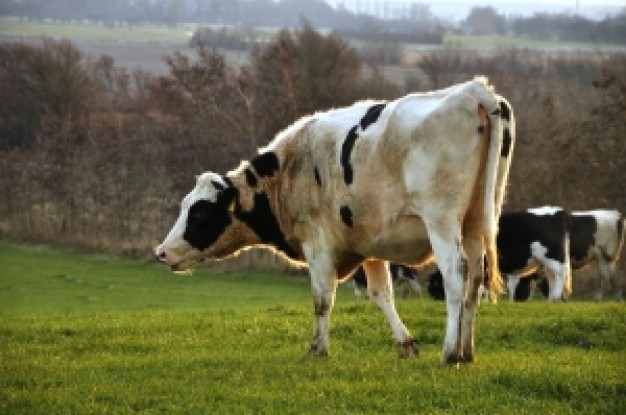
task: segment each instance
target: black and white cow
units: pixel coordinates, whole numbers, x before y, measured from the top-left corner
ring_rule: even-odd
[[[509,294],[512,301],[519,302],[528,301],[532,296],[535,288],[539,289],[542,295],[547,299],[549,295],[549,287],[547,278],[541,272],[537,272],[525,277],[517,279],[517,284],[506,284],[510,290]],[[430,296],[434,299],[441,300],[445,300],[445,291],[443,287],[442,275],[438,269],[429,275],[427,289]],[[507,281],[507,276],[504,274],[505,282]]]
[[[567,212],[561,208],[551,207],[542,207],[518,211],[502,213],[499,222],[499,232],[497,238],[497,244],[500,271],[504,276],[511,301],[522,301],[530,296],[531,290],[531,276],[536,276],[536,272],[540,270],[544,271],[549,283],[549,299],[558,300],[572,291],[568,284],[570,280],[569,247],[569,221]],[[430,276],[428,289],[432,297],[440,299],[444,297],[439,280],[440,276],[435,273]]]
[[[422,288],[418,281],[418,275],[416,270],[406,266],[393,263],[389,265],[392,282],[398,287],[403,287],[403,298],[405,298],[411,293],[421,297]],[[356,297],[361,297],[367,290],[367,278],[362,267],[359,267],[353,275],[354,291]]]
[[[345,280],[362,264],[366,274],[370,296],[387,318],[401,356],[417,355],[415,341],[398,315],[394,303],[387,261],[413,265],[425,264],[435,258],[442,271],[447,294],[447,321],[441,361],[449,363],[470,362],[474,357],[474,323],[483,276],[483,255],[489,259],[490,286],[494,299],[503,286],[497,266],[496,235],[515,136],[515,123],[512,109],[506,100],[495,93],[483,76],[471,81],[430,93],[412,94],[390,102],[368,101],[304,117],[279,134],[250,161],[246,161],[224,176],[209,172],[200,175],[193,190],[183,199],[179,217],[164,241],[156,249],[157,258],[173,270],[187,270],[210,258],[222,258],[254,245],[270,246],[295,262],[308,263],[315,306],[316,326],[309,353],[326,356],[329,348],[329,324],[338,282]]]
[[[568,224],[569,236],[569,251],[571,268],[575,271],[582,269],[595,262],[597,266],[599,277],[595,297],[598,302],[602,299],[604,285],[609,284],[613,286],[617,298],[622,300],[622,281],[617,273],[616,264],[619,259],[624,239],[624,219],[620,212],[613,210],[593,210],[589,211],[578,211],[570,212]],[[546,284],[545,275],[542,271],[532,275],[538,280],[538,284]],[[515,282],[508,281],[507,286],[515,287]],[[572,282],[568,281],[566,285],[570,287]]]
[[[625,222],[621,212],[614,210],[593,210],[589,211],[576,211],[571,213],[570,220],[570,249],[571,265],[574,270],[582,269],[595,261],[597,266],[599,277],[595,298],[599,302],[602,298],[604,285],[610,283],[615,289],[616,297],[622,300],[622,281],[616,270],[616,264],[619,258],[624,241],[624,234]]]
[[[520,211],[503,213],[500,218],[497,241],[500,263],[500,270],[506,277],[510,300],[514,300],[516,287],[520,279],[531,275],[542,269],[549,280],[549,300],[559,300],[571,293],[571,274],[569,256],[569,220],[568,213],[561,208],[553,207],[541,207]]]

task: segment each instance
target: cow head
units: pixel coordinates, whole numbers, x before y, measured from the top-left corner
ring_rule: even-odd
[[[225,178],[217,174],[209,172],[199,176],[194,189],[182,200],[179,216],[163,243],[155,249],[157,259],[175,271],[183,271],[191,268],[207,259],[225,256],[224,249],[224,238],[228,239],[229,228],[233,226],[234,218],[233,212],[237,197],[237,189]]]

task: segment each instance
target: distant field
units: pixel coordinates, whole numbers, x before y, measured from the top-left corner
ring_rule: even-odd
[[[0,19],[0,34],[7,35],[32,36],[45,36],[59,38],[90,40],[134,41],[175,42],[184,43],[188,41],[194,31],[188,28],[172,28],[164,26],[155,25],[106,27],[102,25],[89,25],[58,23],[43,23],[21,22],[5,19]]]
[[[503,36],[495,36],[446,35],[444,39],[444,45],[452,47],[458,47],[464,49],[490,50],[497,49],[514,48],[523,49],[523,48],[557,52],[595,51],[612,52],[622,52],[626,51],[626,46],[622,45],[599,44],[593,43],[552,41],[536,40],[526,38]]]
[[[105,53],[114,58],[117,64],[132,70],[138,69],[159,75],[165,75],[170,71],[162,59],[166,55],[172,55],[176,50],[194,59],[195,51],[187,45],[193,31],[193,27],[171,27],[155,25],[106,27],[102,25],[88,25],[61,23],[42,23],[20,22],[13,19],[0,18],[0,41],[32,41],[42,36],[70,39],[94,61]],[[470,50],[492,51],[502,48],[526,48],[558,52],[571,52],[580,51],[595,52],[601,50],[605,52],[626,52],[626,47],[622,46],[561,42],[535,41],[528,39],[499,36],[469,36],[447,35],[444,42],[446,46]],[[415,73],[412,68],[396,67],[384,67],[384,72],[393,82],[403,83],[407,76]],[[239,66],[247,61],[248,53],[240,51],[221,50],[230,65]],[[414,60],[416,55],[428,50],[438,49],[435,45],[405,45],[405,51],[409,61]],[[271,33],[271,29],[264,29]]]
[[[165,75],[169,73],[169,69],[163,59],[166,55],[170,56],[179,51],[190,58],[192,63],[196,55],[196,51],[187,44],[194,30],[190,28],[171,28],[164,26],[151,25],[131,27],[116,27],[92,26],[73,24],[51,23],[22,23],[12,20],[0,19],[0,42],[9,42],[18,41],[37,42],[39,38],[43,36],[58,39],[64,38],[69,39],[88,56],[95,61],[105,54],[114,58],[117,65],[126,67],[132,71],[138,69],[158,75]],[[229,64],[237,66],[242,65],[247,59],[247,52],[221,50]]]
[[[622,414],[626,403],[626,305],[610,301],[599,304],[580,301],[558,304],[535,301],[523,304],[482,305],[477,324],[477,362],[457,369],[441,366],[439,357],[445,321],[445,304],[427,299],[398,300],[399,311],[418,340],[422,356],[411,360],[398,360],[383,314],[367,301],[355,299],[347,286],[341,289],[332,322],[330,358],[310,358],[305,353],[313,331],[313,314],[307,278],[256,273],[217,275],[202,269],[191,276],[177,277],[155,264],[142,264],[106,255],[78,255],[46,248],[0,243],[0,414],[112,413],[173,414],[313,414],[317,413],[394,414],[418,413],[589,414]]]

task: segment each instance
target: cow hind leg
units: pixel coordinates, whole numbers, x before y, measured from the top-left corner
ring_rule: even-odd
[[[467,255],[468,271],[468,277],[467,286],[464,299],[461,324],[461,335],[462,353],[459,359],[463,362],[472,362],[474,359],[474,333],[475,319],[480,302],[481,290],[484,279],[484,242],[482,236],[471,237],[466,235],[463,241],[463,246]]]
[[[436,227],[431,227],[427,225],[431,245],[438,265],[442,273],[445,293],[447,316],[446,331],[442,354],[442,362],[452,364],[463,362],[461,338],[463,305],[465,286],[468,274],[468,261],[461,242],[460,226],[454,231],[446,231]],[[445,221],[438,221],[434,223],[445,223]],[[472,321],[471,317],[466,321]]]
[[[398,347],[398,351],[401,358],[411,357],[419,354],[412,336],[400,318],[396,310],[394,302],[392,282],[388,267],[385,262],[376,260],[370,260],[363,263],[363,268],[366,274],[369,297],[383,312],[387,319],[390,325],[394,339]]]

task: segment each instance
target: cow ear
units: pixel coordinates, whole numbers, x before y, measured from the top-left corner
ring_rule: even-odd
[[[219,198],[221,204],[227,208],[229,214],[233,214],[236,208],[238,191],[235,187],[228,187],[221,191]]]

